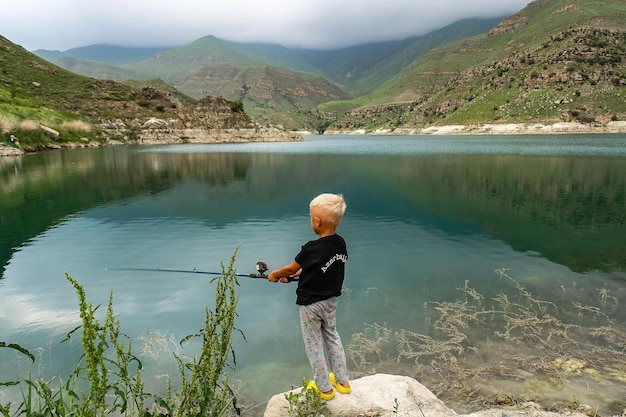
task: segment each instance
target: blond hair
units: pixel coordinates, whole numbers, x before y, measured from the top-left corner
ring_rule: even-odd
[[[336,226],[341,222],[347,206],[343,197],[341,194],[323,193],[314,198],[309,205],[310,209],[317,208],[324,210],[328,215],[328,220]]]

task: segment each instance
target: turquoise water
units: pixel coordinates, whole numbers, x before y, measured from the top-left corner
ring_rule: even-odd
[[[4,263],[0,286],[0,340],[16,342],[37,354],[34,368],[23,360],[15,367],[16,354],[0,351],[0,380],[34,369],[43,376],[69,373],[79,354],[78,341],[60,345],[65,333],[79,325],[75,292],[64,277],[65,271],[81,283],[94,304],[105,304],[112,289],[115,309],[124,330],[152,361],[143,378],[176,372],[170,351],[180,351],[179,339],[202,328],[205,307],[213,304],[213,288],[207,275],[123,270],[127,267],[219,271],[240,244],[236,265],[238,273],[253,273],[256,261],[265,260],[273,269],[291,261],[303,243],[316,237],[309,228],[308,202],[320,192],[343,192],[349,207],[339,231],[348,242],[349,258],[345,287],[338,313],[338,325],[346,346],[354,335],[376,323],[394,330],[429,331],[428,303],[458,300],[465,282],[488,298],[515,288],[510,279],[502,279],[501,270],[522,286],[564,308],[572,307],[572,297],[562,295],[574,287],[592,304],[600,289],[615,301],[606,312],[607,320],[624,332],[626,292],[626,138],[619,136],[577,136],[339,137],[306,137],[305,142],[128,147],[60,151],[1,160],[0,258]],[[310,372],[303,351],[295,303],[295,286],[241,277],[239,291],[238,325],[247,340],[236,339],[237,367],[234,375],[251,402],[261,404],[270,396],[298,385]],[[624,388],[614,387],[610,398],[589,396],[608,410],[612,401],[624,397]],[[416,375],[409,363],[393,371]],[[567,390],[553,395],[588,397]],[[163,388],[164,378],[152,378],[156,389]],[[388,370],[380,363],[371,369]]]

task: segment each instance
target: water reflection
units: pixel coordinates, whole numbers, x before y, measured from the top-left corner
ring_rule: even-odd
[[[414,209],[420,210],[420,222],[428,222],[430,218],[453,219],[478,228],[519,250],[536,252],[576,271],[599,269],[608,270],[623,267],[626,254],[623,236],[626,207],[626,161],[621,158],[497,155],[390,156],[301,154],[295,155],[264,153],[196,153],[134,152],[127,149],[101,149],[44,154],[25,157],[19,180],[6,165],[2,171],[2,203],[0,259],[6,262],[13,248],[35,236],[65,216],[90,207],[140,196],[177,192],[176,207],[163,206],[157,200],[148,200],[142,210],[160,215],[167,214],[226,222],[245,216],[267,216],[264,207],[279,198],[316,192],[316,188],[329,187],[361,190],[352,197],[353,214],[376,217],[390,215],[415,219]],[[173,191],[172,186],[196,182],[208,185],[201,193],[188,193],[184,185]],[[300,212],[301,207],[283,205],[284,214]]]

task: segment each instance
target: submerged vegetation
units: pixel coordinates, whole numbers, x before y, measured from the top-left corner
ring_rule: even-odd
[[[143,363],[133,352],[132,341],[122,333],[120,324],[113,311],[113,296],[110,294],[104,322],[100,322],[96,316],[98,307],[87,301],[86,293],[78,281],[66,274],[67,279],[74,287],[78,296],[81,325],[68,333],[66,341],[80,330],[83,353],[74,370],[66,380],[57,379],[49,380],[28,378],[22,381],[0,381],[0,386],[21,387],[23,400],[19,403],[5,403],[0,401],[0,415],[7,417],[20,415],[61,417],[68,416],[84,416],[95,417],[109,415],[132,416],[219,416],[240,414],[235,394],[229,383],[225,368],[236,365],[232,344],[238,298],[234,289],[238,284],[234,269],[236,250],[227,268],[222,265],[222,275],[213,280],[216,284],[215,307],[213,311],[207,308],[204,328],[197,333],[186,337],[179,343],[183,345],[194,340],[200,340],[200,351],[190,358],[174,355],[178,365],[180,382],[178,390],[174,390],[169,375],[167,392],[163,394],[146,392],[142,377]],[[29,351],[19,345],[0,342],[0,347],[14,349],[35,362],[35,358]]]
[[[605,288],[591,289],[596,297],[589,298],[589,290],[573,283],[571,287],[561,286],[559,294],[550,294],[554,301],[536,295],[509,276],[506,269],[498,269],[499,279],[511,282],[510,289],[488,298],[466,283],[459,290],[462,296],[454,302],[431,302],[424,305],[423,331],[408,329],[393,330],[382,324],[369,324],[364,332],[354,334],[348,350],[354,372],[362,374],[377,372],[394,372],[414,377],[458,411],[469,412],[488,405],[517,405],[527,401],[535,401],[550,409],[559,411],[571,407],[574,395],[575,408],[594,416],[621,413],[626,406],[622,399],[626,397],[626,328],[614,315],[626,300]],[[597,409],[585,409],[583,402]]]

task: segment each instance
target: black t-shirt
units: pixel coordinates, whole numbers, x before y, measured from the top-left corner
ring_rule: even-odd
[[[348,257],[346,243],[341,236],[336,234],[305,243],[294,260],[303,268],[298,281],[296,305],[307,305],[336,296],[340,296],[345,273],[345,266]]]

